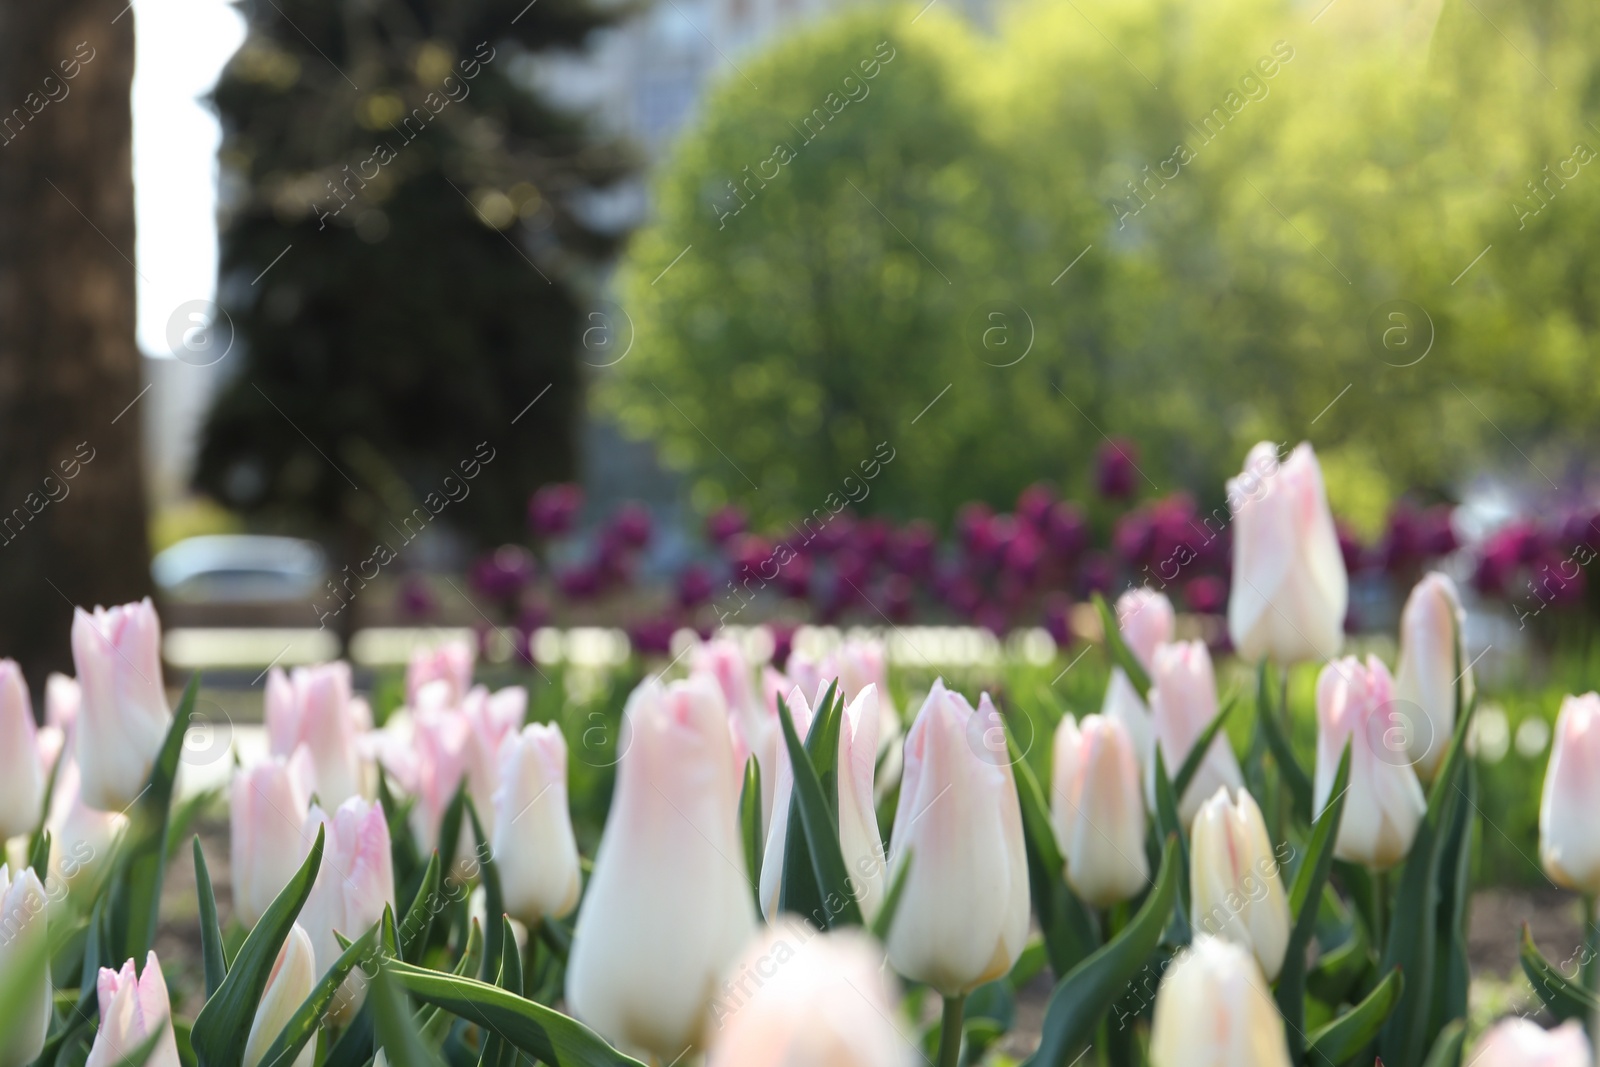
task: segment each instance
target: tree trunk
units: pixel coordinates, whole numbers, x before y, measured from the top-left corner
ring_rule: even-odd
[[[120,0],[0,0],[0,654],[20,661],[40,704],[45,671],[72,671],[69,636],[73,605],[113,604],[144,596],[150,586],[140,433],[141,357],[135,343],[135,244],[130,95],[134,61],[133,11]]]

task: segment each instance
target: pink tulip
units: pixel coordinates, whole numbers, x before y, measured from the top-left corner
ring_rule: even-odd
[[[690,656],[690,675],[704,675],[716,683],[722,692],[728,711],[733,743],[733,757],[740,774],[750,756],[754,755],[761,770],[763,825],[770,823],[774,784],[778,773],[776,761],[781,741],[775,707],[759,697],[755,689],[753,671],[738,643],[730,639],[720,639],[694,646]]]
[[[755,930],[756,917],[742,857],[736,814],[740,784],[734,768],[725,704],[719,688],[704,677],[666,685],[649,678],[630,695],[624,714],[631,741],[619,764],[614,798],[575,929],[566,980],[567,1001],[574,1014],[620,1047],[651,1052],[665,1062],[703,1044],[717,982]]]
[[[1126,729],[1119,721],[1098,715],[1086,716],[1080,728],[1071,715],[1062,718],[1055,734],[1051,802],[1052,826],[1065,863],[1066,878],[1081,898],[1101,908],[1132,898],[1150,882],[1145,847],[1146,816],[1135,749]]]
[[[271,754],[289,758],[302,744],[309,750],[314,772],[314,790],[321,802],[332,807],[362,793],[363,771],[359,742],[360,726],[357,708],[353,708],[350,665],[342,661],[310,667],[296,667],[290,675],[275,667],[269,673],[266,688],[264,715]]]
[[[1219,712],[1211,655],[1203,642],[1193,641],[1159,646],[1153,656],[1152,687],[1149,693],[1153,730],[1168,775],[1175,777],[1201,734]],[[1225,733],[1218,733],[1187,790],[1179,800],[1179,817],[1185,825],[1191,823],[1201,804],[1221,786],[1236,789],[1243,785],[1241,769]],[[1147,801],[1152,811],[1155,807],[1155,784],[1152,766],[1147,783]]]
[[[714,1029],[706,1067],[910,1067],[911,1047],[895,1020],[898,1008],[882,968],[882,950],[860,933],[848,930],[823,935],[799,920],[783,919],[749,947],[721,985],[713,1003]]]
[[[438,844],[443,816],[466,772],[466,752],[472,727],[465,717],[457,712],[424,708],[415,713],[409,754],[413,757],[406,783],[415,798],[410,817],[411,827],[423,851],[434,849]],[[463,839],[460,858],[472,843]]]
[[[52,987],[46,959],[48,939],[48,916],[47,897],[36,873],[30,868],[21,869],[13,881],[8,865],[0,864],[0,983],[11,986],[24,1006],[16,1015],[7,1045],[0,1048],[0,1067],[25,1067],[38,1057],[45,1043],[52,1014]],[[14,985],[21,967],[30,968],[23,985]]]
[[[1173,642],[1175,630],[1175,614],[1170,600],[1163,594],[1145,587],[1127,590],[1116,602],[1116,616],[1123,640],[1147,671],[1152,669],[1154,652],[1158,645]]]
[[[316,960],[332,963],[342,952],[334,931],[352,940],[359,937],[381,919],[385,906],[396,906],[389,830],[380,806],[356,796],[345,801],[331,817],[315,804],[309,810],[301,837],[300,857],[302,861],[314,844],[319,826],[325,829],[324,851],[316,880],[298,919],[309,935]],[[342,1016],[353,1009],[358,999],[353,979],[346,982],[334,1014]]]
[[[309,753],[302,744],[290,758],[274,757],[236,773],[231,787],[230,840],[234,913],[244,927],[253,927],[298,869],[306,848],[302,841],[303,828],[309,809],[314,774]]]
[[[874,808],[874,773],[878,749],[877,736],[879,717],[876,686],[869,684],[845,707],[840,729],[837,757],[837,791],[840,841],[852,891],[869,923],[882,905],[887,888],[885,882],[885,855]],[[793,767],[785,749],[779,753],[773,815],[760,871],[760,890],[764,913],[770,921],[777,915],[794,783]],[[799,688],[792,690],[787,702],[798,735],[803,738],[810,727],[814,713]],[[819,925],[823,917],[815,917]]]
[[[120,813],[93,809],[83,803],[80,792],[80,771],[76,760],[68,751],[57,773],[45,827],[52,833],[48,876],[53,887],[58,881],[70,888],[86,877],[109,857],[116,840],[129,822],[129,817]]]
[[[889,885],[909,859],[910,868],[889,938],[888,957],[895,970],[910,979],[928,983],[946,997],[957,996],[1008,972],[1023,949],[1029,925],[1029,890],[1018,796],[1005,750],[991,741],[1000,720],[986,693],[977,710],[937,679],[907,734],[901,791],[891,836]]]
[[[1600,894],[1600,826],[1595,819],[1600,810],[1600,695],[1592,693],[1565,697],[1558,717],[1543,787],[1540,814],[1540,853],[1545,870],[1556,883],[1592,896]]]
[[[1471,697],[1473,682],[1464,642],[1465,614],[1453,581],[1439,572],[1427,574],[1411,591],[1401,616],[1401,647],[1394,692],[1409,716],[1415,717],[1408,746],[1420,777],[1431,780],[1448,749],[1456,723],[1456,677],[1462,671],[1463,696]]]
[[[580,887],[579,859],[568,806],[567,775],[568,750],[559,725],[534,724],[511,736],[502,748],[499,784],[493,799],[494,825],[493,850],[499,869],[507,913],[532,928],[548,917],[566,916],[577,903]]]
[[[1574,1018],[1548,1032],[1532,1021],[1521,1017],[1511,1017],[1503,1020],[1490,1029],[1481,1039],[1465,1062],[1470,1067],[1592,1067],[1594,1062],[1589,1041],[1580,1022]]]
[[[1394,703],[1394,683],[1385,665],[1373,655],[1364,664],[1354,656],[1332,661],[1320,673],[1317,686],[1318,740],[1313,803],[1318,816],[1330,801],[1334,777],[1347,741],[1352,749],[1350,776],[1335,853],[1338,858],[1383,871],[1399,863],[1409,851],[1427,804],[1408,752],[1408,730]]]
[[[1263,441],[1250,451],[1243,474],[1228,481],[1227,495],[1233,518],[1233,582],[1228,607],[1229,632],[1241,658],[1253,662],[1268,656],[1281,665],[1310,660],[1328,660],[1341,648],[1348,597],[1347,573],[1318,463],[1310,445],[1302,442],[1280,466],[1275,445]]]
[[[144,789],[172,719],[163,685],[160,624],[151,600],[147,599],[107,610],[97,606],[92,614],[75,608],[72,642],[77,677],[82,688],[82,727],[76,735],[77,762],[82,772],[82,798],[91,808],[119,812],[131,805]]]
[[[17,663],[10,659],[0,659],[0,840],[34,831],[41,813],[45,783],[32,707],[26,682]]]
[[[484,686],[474,686],[463,700],[460,713],[469,726],[463,751],[463,761],[470,794],[487,834],[491,834],[494,826],[494,795],[500,784],[500,763],[502,746],[522,728],[527,709],[527,690],[520,686],[507,687],[491,693]]]
[[[142,976],[136,975],[134,959],[127,960],[119,972],[108,968],[100,968],[97,985],[100,1023],[85,1067],[112,1067],[153,1035],[161,1034],[153,1053],[146,1061],[145,1067],[177,1067],[181,1065],[171,1021],[171,1011],[166,982],[154,951],[148,953]]]
[[[58,672],[53,672],[46,678],[45,717],[46,724],[70,733],[71,729],[78,719],[82,699],[81,688],[75,679]]]
[[[434,681],[445,681],[449,687],[449,704],[459,704],[471,686],[475,655],[471,645],[464,641],[450,641],[431,648],[418,649],[412,652],[407,668],[405,688],[408,706],[416,708],[419,693],[423,686]]]
[[[1111,671],[1100,714],[1120,722],[1126,730],[1133,744],[1142,781],[1153,766],[1155,741],[1154,726],[1150,711],[1123,670],[1114,666]]]
[[[323,968],[319,968],[310,939],[303,928],[297,923],[292,926],[278,954],[249,1030],[242,1067],[259,1067],[269,1049],[311,992]],[[317,1041],[312,1039],[290,1063],[288,1067],[312,1067],[316,1054]]]

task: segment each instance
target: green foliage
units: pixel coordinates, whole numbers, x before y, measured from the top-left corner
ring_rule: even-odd
[[[1600,15],[1574,0],[1427,0],[1407,6],[1343,0],[1316,19],[1284,0],[1039,2],[1002,9],[997,40],[908,8],[859,13],[783,42],[718,91],[657,182],[658,221],[632,245],[621,282],[639,345],[603,384],[602,396],[627,424],[695,473],[702,503],[735,497],[763,517],[810,513],[885,439],[897,449],[891,476],[875,483],[860,510],[945,515],[969,497],[1004,503],[1040,476],[1082,490],[1087,456],[1108,432],[1139,440],[1151,485],[1192,485],[1212,499],[1254,441],[1313,439],[1340,511],[1366,526],[1405,488],[1449,494],[1487,457],[1544,486],[1507,439],[1538,463],[1594,445],[1600,399],[1590,381],[1599,273],[1581,238],[1600,218],[1590,99]],[[858,96],[808,140],[800,120],[852,87]],[[845,81],[881,41],[895,52],[873,80]],[[792,145],[793,161],[768,164],[778,145]]]

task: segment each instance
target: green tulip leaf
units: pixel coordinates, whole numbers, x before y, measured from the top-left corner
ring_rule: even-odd
[[[1258,671],[1257,704],[1257,717],[1260,730],[1279,770],[1281,780],[1290,792],[1293,809],[1302,821],[1311,822],[1314,793],[1313,783],[1294,756],[1290,742],[1284,732],[1274,704],[1267,660],[1263,659]]]
[[[1308,1062],[1316,1067],[1337,1067],[1355,1057],[1376,1038],[1380,1029],[1394,1010],[1400,998],[1405,982],[1400,971],[1394,968],[1360,1003],[1310,1035],[1307,1047]]]
[[[823,929],[862,925],[862,916],[853,892],[839,841],[836,805],[828,802],[815,759],[825,764],[832,785],[836,785],[838,719],[843,707],[833,698],[834,686],[830,686],[807,736],[822,740],[815,757],[800,740],[784,699],[778,699],[779,717],[793,772],[794,785],[786,845],[803,841],[819,897],[815,911],[800,913]],[[793,911],[789,889],[791,884],[789,856],[795,855],[791,847],[786,854],[781,907]],[[834,740],[831,746],[825,743],[830,733]]]
[[[1466,1035],[1466,1020],[1456,1019],[1447,1024],[1441,1032],[1422,1067],[1459,1067]]]
[[[432,1049],[414,1020],[401,983],[392,976],[389,963],[381,963],[369,989],[377,1047],[383,1051],[390,1067],[445,1067],[445,1061]]]
[[[485,834],[474,803],[466,797],[466,809],[476,839],[482,882],[485,893],[487,940],[483,977],[489,979],[499,967],[502,951],[503,918],[505,911],[502,885],[491,842]]]
[[[206,995],[208,999],[215,994],[226,976],[228,968],[224,955],[221,928],[218,920],[212,883],[199,836],[194,834],[192,841],[193,858],[199,907],[201,950],[204,968]]]
[[[484,938],[477,920],[473,919],[470,924],[465,947],[459,960],[451,973],[460,977],[468,977],[479,970],[484,958]],[[442,1039],[449,1026],[450,1015],[439,1007],[430,1005],[418,1013],[419,1026],[430,1041],[436,1043]]]
[[[280,950],[312,888],[321,864],[325,843],[325,827],[319,826],[315,842],[300,868],[273,901],[244,942],[217,991],[205,1003],[194,1023],[193,1043],[200,1067],[235,1067],[243,1055],[249,1028]]]
[[[1363,925],[1353,922],[1349,939],[1319,957],[1316,966],[1306,975],[1306,990],[1325,1004],[1334,1005],[1344,1002],[1360,984],[1374,963]]]
[[[164,878],[169,814],[183,742],[194,709],[200,678],[198,673],[191,676],[152,768],[148,783],[127,811],[129,821],[117,849],[109,890],[112,957],[124,960],[131,958],[142,960],[153,945]]]
[[[1600,1012],[1600,998],[1586,989],[1578,982],[1568,978],[1545,958],[1533,941],[1528,925],[1523,925],[1519,956],[1521,965],[1535,992],[1558,1021],[1577,1018],[1587,1026]]]
[[[1178,851],[1179,876],[1177,888],[1178,906],[1173,918],[1174,942],[1181,945],[1189,943],[1191,937],[1190,920],[1191,912],[1189,862],[1187,831],[1180,818],[1177,795],[1167,774],[1164,757],[1158,744],[1154,751],[1154,776],[1156,799],[1156,829],[1159,839],[1176,838]]]
[[[1127,645],[1122,635],[1116,614],[1101,594],[1097,592],[1091,597],[1101,622],[1107,653],[1112,664],[1123,669],[1142,701],[1148,702],[1151,683],[1149,676],[1142,664]]]
[[[1305,1011],[1306,951],[1315,932],[1324,890],[1331,873],[1335,846],[1346,798],[1352,759],[1352,746],[1347,743],[1341,757],[1328,804],[1314,825],[1306,856],[1296,874],[1289,896],[1290,911],[1294,919],[1276,989],[1276,1000],[1284,1020],[1292,1064],[1300,1062],[1303,1052]]]
[[[48,830],[42,829],[30,841],[28,856],[28,866],[40,877],[41,881],[46,880],[49,872],[49,860],[52,836]]]
[[[637,1061],[615,1050],[594,1032],[568,1016],[500,988],[465,977],[440,973],[392,960],[383,967],[399,988],[421,1003],[434,1005],[503,1038],[511,1045],[545,1063],[573,1067],[643,1067]]]
[[[430,934],[436,904],[441,903],[439,896],[441,875],[441,863],[439,853],[434,851],[431,855],[420,883],[401,924],[399,934],[401,957],[408,962],[419,962]]]
[[[375,949],[381,924],[376,924],[347,947],[321,978],[259,1061],[262,1067],[288,1067],[308,1042],[315,1038],[317,1031],[347,976],[366,957],[369,964],[377,962],[378,954]]]
[[[1218,712],[1201,732],[1173,779],[1172,789],[1174,796],[1181,799],[1185,795],[1231,713],[1237,705],[1237,694],[1232,694],[1226,699]]]
[[[1158,947],[1176,901],[1180,875],[1179,844],[1174,834],[1167,837],[1156,882],[1133,919],[1112,939],[1081,962],[1058,983],[1051,996],[1045,1016],[1039,1048],[1027,1062],[1027,1067],[1069,1067],[1089,1047],[1097,1028]]]
[[[1052,972],[1057,979],[1062,978],[1100,945],[1090,912],[1064,881],[1065,863],[1056,841],[1047,802],[1039,782],[1016,742],[1006,716],[1001,716],[1021,812],[1032,904],[1041,926]]]
[[[747,876],[758,914],[763,911],[759,888],[764,842],[761,809],[762,804],[760,767],[755,757],[751,756],[747,760],[739,803],[739,823]]]
[[[395,796],[382,762],[376,762],[377,775],[377,795],[389,829],[391,845],[391,857],[396,884],[409,884],[421,864],[421,855],[409,817],[413,801]]]
[[[1477,702],[1467,700],[1463,689],[1459,634],[1455,644],[1457,721],[1451,741],[1428,794],[1426,811],[1401,872],[1399,887],[1379,970],[1401,969],[1407,977],[1398,1006],[1385,1026],[1380,1039],[1380,1053],[1385,1062],[1399,1064],[1420,1063],[1436,1037],[1436,1027],[1443,1024],[1434,1014],[1441,899],[1439,880],[1444,857],[1455,852],[1454,836],[1470,832],[1473,820],[1457,818],[1457,806],[1467,801],[1460,784],[1467,758],[1465,743]]]

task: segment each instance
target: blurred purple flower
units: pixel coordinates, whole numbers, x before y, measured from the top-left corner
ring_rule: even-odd
[[[1022,579],[1032,579],[1037,572],[1043,556],[1043,542],[1032,526],[1020,526],[1005,548],[1002,565],[1007,573]]]
[[[1060,561],[1071,563],[1089,546],[1089,528],[1080,510],[1072,502],[1062,501],[1056,503],[1050,510],[1047,523],[1047,533],[1051,549]]]
[[[799,627],[792,623],[777,620],[767,623],[773,642],[773,651],[771,657],[771,664],[780,671],[784,669],[792,652],[794,635]]]
[[[840,549],[849,542],[853,535],[856,522],[854,514],[847,509],[835,515],[820,528],[806,547],[822,556],[829,556]]]
[[[592,598],[600,591],[601,585],[600,575],[594,566],[581,565],[565,570],[557,575],[557,584],[564,596],[571,600],[580,601]]]
[[[714,578],[709,567],[700,563],[691,563],[680,572],[677,582],[677,598],[679,605],[686,609],[695,607],[711,600],[714,586]]]
[[[649,510],[642,504],[630,501],[619,506],[608,522],[609,528],[623,545],[635,549],[641,548],[649,543],[653,532],[653,523]]]
[[[889,565],[897,572],[915,578],[925,577],[933,565],[937,541],[937,533],[935,527],[925,519],[915,519],[892,536],[888,556]]]
[[[969,557],[977,559],[989,559],[993,553],[995,540],[994,515],[991,508],[985,503],[974,501],[961,505],[956,518],[956,531],[961,546]]]
[[[629,628],[630,640],[636,653],[652,655],[665,655],[670,652],[672,637],[680,627],[678,621],[670,615],[664,615],[634,622]]]
[[[1200,614],[1220,614],[1224,609],[1228,591],[1226,582],[1218,576],[1205,575],[1192,578],[1184,587],[1183,599],[1190,610]]]
[[[1069,597],[1062,593],[1057,592],[1049,595],[1045,601],[1043,623],[1044,627],[1050,634],[1059,649],[1067,649],[1075,639],[1071,624],[1071,615],[1072,603]]]
[[[1336,521],[1336,530],[1344,563],[1348,573],[1356,573],[1365,566],[1366,551],[1355,531],[1343,522]]]
[[[803,600],[809,598],[813,566],[811,558],[805,555],[796,554],[780,567],[777,580],[780,589],[786,597]]]
[[[1109,499],[1122,499],[1131,495],[1134,489],[1138,451],[1135,445],[1126,439],[1112,439],[1103,443],[1098,450],[1096,464],[1096,488],[1101,495]]]
[[[1106,593],[1111,589],[1114,577],[1114,569],[1111,561],[1105,554],[1096,552],[1085,557],[1079,576],[1080,589],[1086,595],[1093,592]]]
[[[852,541],[852,548],[868,560],[874,562],[884,558],[888,549],[892,530],[888,522],[881,518],[875,517],[864,520],[857,524]]]
[[[531,497],[528,508],[528,523],[532,532],[542,538],[558,537],[571,532],[583,504],[583,491],[578,485],[570,483],[554,483],[540,487]]]
[[[438,602],[425,578],[420,575],[413,574],[403,578],[399,592],[398,603],[400,612],[406,619],[419,620],[432,617],[438,611]]]
[[[1148,513],[1141,509],[1129,512],[1118,518],[1113,528],[1112,547],[1118,557],[1136,569],[1151,562],[1155,530]]]
[[[536,571],[535,559],[527,549],[517,545],[504,545],[490,552],[482,555],[473,563],[469,572],[469,583],[476,591],[493,600],[502,601],[511,600],[533,581]]]
[[[1453,507],[1447,504],[1441,504],[1430,508],[1424,513],[1422,536],[1421,541],[1423,550],[1427,555],[1437,557],[1447,555],[1459,548],[1459,541],[1453,526]]]
[[[1046,532],[1050,514],[1055,502],[1055,493],[1047,483],[1039,482],[1025,488],[1018,496],[1015,509],[1017,515],[1025,522],[1041,533]]]
[[[887,616],[896,623],[904,623],[910,619],[914,606],[914,585],[910,579],[901,574],[891,574],[883,582],[880,605]]]
[[[988,630],[998,637],[1005,637],[1009,632],[1010,626],[1007,614],[999,605],[992,603],[985,603],[979,607],[973,616],[973,622],[978,626]]]
[[[747,518],[743,510],[734,505],[725,505],[712,513],[706,520],[706,535],[713,544],[721,545],[747,529]]]

